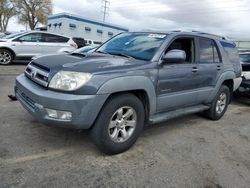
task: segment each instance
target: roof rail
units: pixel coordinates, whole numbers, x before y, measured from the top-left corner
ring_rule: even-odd
[[[227,37],[222,36],[209,33],[198,31],[192,31],[192,32],[203,35],[211,36],[219,38],[225,40],[227,40]]]

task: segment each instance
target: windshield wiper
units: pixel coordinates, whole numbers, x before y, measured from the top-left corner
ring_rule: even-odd
[[[108,54],[119,56],[130,58],[134,58],[134,57],[121,52],[113,52]]]
[[[108,54],[110,53],[106,53],[108,52],[97,50],[99,51],[94,51],[97,53]]]

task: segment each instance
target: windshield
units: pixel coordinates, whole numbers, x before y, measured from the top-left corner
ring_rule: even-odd
[[[240,54],[240,58],[242,62],[250,63],[250,54]]]
[[[17,37],[26,33],[27,32],[18,32],[20,33],[15,33],[8,35],[2,37],[2,39],[11,39]]]
[[[143,33],[124,33],[115,37],[100,47],[97,51],[116,55],[121,54],[132,57],[137,59],[144,60],[148,61],[151,60],[154,55],[165,39],[167,35],[165,34]]]

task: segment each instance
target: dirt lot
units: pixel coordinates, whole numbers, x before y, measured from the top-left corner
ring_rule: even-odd
[[[21,106],[18,102],[8,101],[7,94],[12,93],[16,74],[23,72],[24,65],[14,65],[12,66],[0,66],[0,188],[15,187],[119,187],[215,187],[246,187],[250,188],[250,105],[234,101],[230,106],[224,118],[216,122],[211,121],[196,115],[186,116],[160,124],[147,127],[133,148],[122,154],[114,156],[106,156],[99,152],[89,139],[87,131],[68,130],[64,129],[47,127],[35,121]]]

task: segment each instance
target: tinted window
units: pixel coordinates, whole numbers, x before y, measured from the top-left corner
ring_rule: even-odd
[[[222,41],[220,42],[224,49],[230,60],[234,62],[238,62],[239,60],[238,51],[235,44],[234,43],[224,42],[226,41]]]
[[[41,34],[39,33],[30,33],[32,34],[28,34],[19,38],[18,39],[25,42],[41,42]]]
[[[151,60],[155,53],[165,40],[167,36],[166,34],[146,33],[123,33],[121,34],[116,36],[101,46],[98,50],[98,51],[102,51],[111,54],[122,54],[133,57],[137,59],[146,60],[148,61]]]
[[[220,61],[219,55],[214,41],[210,39],[201,38],[199,39],[200,53],[200,62],[203,63],[219,63]]]
[[[68,42],[69,38],[56,35],[43,33],[42,36],[42,42],[55,43],[64,43]]]

